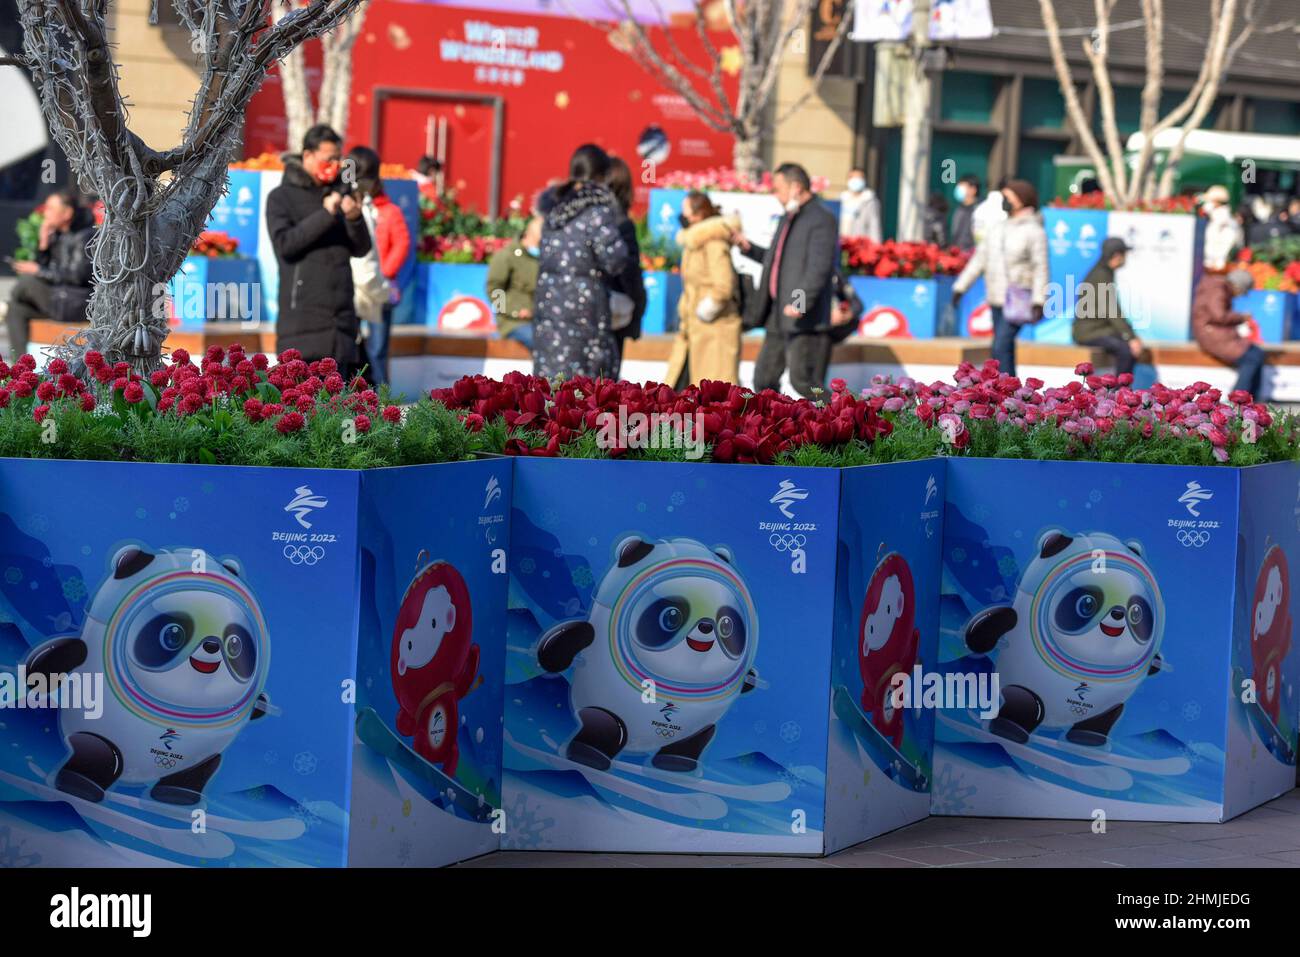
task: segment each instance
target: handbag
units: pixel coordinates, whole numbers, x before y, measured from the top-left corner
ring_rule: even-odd
[[[1006,290],[1002,312],[1004,320],[1015,325],[1027,325],[1035,322],[1032,292],[1028,287],[1009,285]]]

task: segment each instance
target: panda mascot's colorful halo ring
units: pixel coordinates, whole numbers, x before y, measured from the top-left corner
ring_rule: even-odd
[[[218,729],[234,726],[246,720],[263,687],[269,666],[268,628],[256,598],[237,579],[183,569],[143,579],[122,598],[109,616],[104,631],[103,660],[112,664],[105,669],[107,685],[122,706],[140,718],[191,727]],[[216,708],[187,707],[149,692],[134,674],[134,670],[162,670],[140,663],[131,640],[156,612],[156,603],[172,595],[211,596],[235,606],[249,625],[245,630],[254,644],[254,668],[244,680],[240,695]],[[206,638],[199,630],[168,647],[169,662],[185,660]],[[229,666],[237,651],[226,635],[222,635],[222,665]]]
[[[731,566],[714,558],[674,556],[647,566],[628,579],[611,602],[607,636],[612,661],[623,680],[636,689],[653,687],[658,694],[699,702],[723,700],[738,694],[756,654],[758,632],[756,611],[747,586]],[[638,608],[666,594],[688,602],[690,608],[676,637],[667,647],[686,641],[690,624],[704,612],[711,615],[716,609],[710,600],[720,592],[736,600],[735,608],[741,619],[735,626],[744,629],[744,644],[727,674],[703,681],[692,682],[659,674],[649,666],[634,632]]]
[[[1063,556],[1062,560],[1048,569],[1030,595],[1030,631],[1035,651],[1047,666],[1062,676],[1097,683],[1134,681],[1144,675],[1159,649],[1164,612],[1159,586],[1143,561],[1132,553],[1115,550],[1090,549]],[[1102,591],[1103,595],[1093,616],[1101,616],[1107,608],[1122,603],[1126,609],[1134,596],[1118,585],[1135,582],[1150,602],[1151,632],[1145,641],[1134,642],[1134,653],[1122,660],[1102,663],[1072,654],[1062,646],[1059,621],[1054,620],[1060,601],[1082,585]],[[1126,618],[1126,639],[1131,622]]]

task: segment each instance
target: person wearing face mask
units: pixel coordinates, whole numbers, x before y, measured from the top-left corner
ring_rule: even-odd
[[[366,362],[360,340],[360,322],[355,308],[351,258],[364,256],[371,250],[371,239],[358,198],[354,194],[356,179],[350,163],[347,177],[342,176],[340,136],[326,124],[312,126],[304,136],[301,155],[286,156],[282,183],[269,193],[266,206],[267,228],[279,265],[279,313],[277,321],[277,350],[297,349],[308,362],[332,356],[346,377],[359,372]]]
[[[951,244],[964,251],[972,250],[976,244],[974,229],[974,215],[979,200],[980,184],[979,177],[968,174],[959,179],[954,188],[954,195],[957,205],[953,213],[951,223]]]
[[[1119,303],[1115,272],[1124,265],[1129,248],[1122,238],[1110,237],[1103,242],[1099,259],[1079,285],[1072,331],[1073,340],[1078,344],[1103,349],[1113,357],[1117,374],[1131,373],[1143,349],[1143,344],[1124,315]]]
[[[1023,180],[1011,180],[1001,191],[1007,218],[994,224],[977,246],[973,255],[954,285],[952,301],[955,309],[964,293],[982,272],[985,278],[987,300],[993,318],[994,332],[992,355],[1003,373],[1015,375],[1015,339],[1022,326],[1041,321],[1047,293],[1048,277],[1047,236],[1038,207],[1038,194],[1032,184]]]
[[[875,192],[867,186],[864,170],[855,168],[849,172],[845,191],[840,194],[840,208],[839,235],[846,237],[865,237],[880,243],[882,236],[880,202]]]
[[[777,168],[772,177],[773,193],[784,209],[771,246],[765,249],[738,233],[734,239],[746,256],[763,264],[760,280],[747,305],[746,326],[767,328],[754,373],[754,389],[778,389],[788,363],[791,384],[797,393],[811,399],[824,388],[831,352],[832,277],[838,260],[837,219],[812,195],[810,178],[804,167],[788,162]]]
[[[1207,221],[1203,248],[1204,264],[1207,269],[1221,271],[1226,268],[1234,252],[1244,241],[1244,231],[1234,217],[1230,206],[1231,198],[1228,189],[1220,184],[1211,187],[1199,197],[1201,210]]]
[[[503,338],[518,342],[531,351],[533,343],[532,322],[538,273],[542,220],[540,216],[534,216],[528,223],[520,237],[497,250],[490,259],[487,280],[487,293],[495,313],[497,332]]]
[[[668,364],[666,382],[676,388],[706,380],[738,383],[743,328],[738,304],[739,282],[730,255],[731,237],[741,229],[737,217],[724,217],[704,192],[693,191],[684,198],[676,242],[681,249],[682,291],[678,301],[679,327]]]

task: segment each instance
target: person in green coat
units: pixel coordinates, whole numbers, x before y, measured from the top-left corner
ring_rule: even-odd
[[[1072,334],[1075,343],[1105,350],[1114,358],[1117,374],[1132,373],[1137,359],[1143,353],[1143,344],[1122,312],[1118,298],[1115,271],[1124,265],[1128,248],[1123,239],[1111,236],[1102,243],[1100,258],[1079,285]]]
[[[532,322],[539,265],[538,260],[542,222],[541,217],[534,217],[528,224],[520,238],[505,245],[490,257],[487,284],[489,300],[494,311],[498,332],[501,337],[519,342],[531,351],[533,343],[533,331]]]

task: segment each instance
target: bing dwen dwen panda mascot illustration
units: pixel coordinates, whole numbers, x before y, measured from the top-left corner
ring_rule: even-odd
[[[653,755],[651,763],[662,770],[694,771],[721,718],[740,695],[753,690],[759,680],[753,667],[757,646],[757,618],[749,591],[736,569],[731,551],[721,546],[712,549],[686,538],[652,542],[629,536],[616,545],[615,562],[598,585],[587,619],[557,623],[543,635],[538,647],[538,662],[545,672],[557,673],[570,669],[570,705],[581,726],[565,751],[570,760],[604,771],[621,751]]]
[[[96,720],[81,710],[60,709],[59,728],[72,753],[54,778],[57,789],[86,800],[99,802],[115,783],[149,786],[152,799],[182,805],[195,804],[220,763],[223,752],[248,721],[259,719],[272,710],[264,689],[269,663],[269,638],[263,614],[237,562],[189,549],[150,551],[132,545],[117,551],[110,574],[93,597],[79,636],[54,638],[32,649],[25,662],[28,675],[104,674],[104,711]]]
[[[1161,669],[1160,647],[1165,616],[1159,587],[1137,541],[1124,541],[1103,532],[1071,536],[1054,529],[1041,536],[1035,556],[1022,573],[1013,604],[988,608],[976,614],[965,627],[965,640],[971,651],[985,655],[997,649],[996,665],[1003,697],[999,712],[989,725],[990,731],[1021,744],[1038,729],[1065,729],[1068,742],[1094,747],[1105,744],[1127,701],[1147,677]]]

